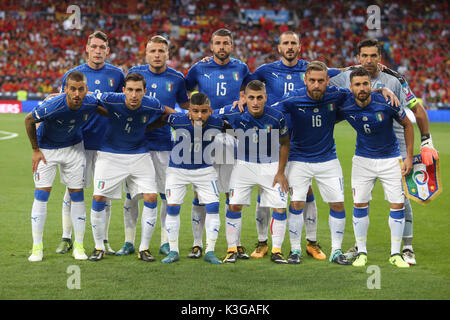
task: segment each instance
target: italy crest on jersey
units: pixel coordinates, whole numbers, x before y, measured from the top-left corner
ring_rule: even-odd
[[[115,79],[111,78],[109,80],[108,78],[108,83],[110,87],[114,87],[114,80]]]
[[[142,120],[141,118],[142,122],[142,123],[146,123],[149,119],[149,116],[146,115],[142,116]]]
[[[239,81],[239,73],[237,72],[233,72],[233,78],[235,81]]]
[[[379,112],[377,114],[376,112],[376,117],[378,121],[382,122],[384,118],[383,113]]]
[[[328,106],[329,111],[334,111],[335,109],[335,105],[332,103],[331,102]]]
[[[173,83],[171,82],[166,82],[166,89],[169,93],[170,92],[173,90]]]
[[[422,158],[420,154],[413,156],[413,168],[410,173],[402,178],[403,187],[405,191],[405,195],[412,200],[424,205],[428,203],[438,196],[442,191],[442,186],[440,176],[440,172],[439,159],[433,160],[433,164],[428,166],[422,163]]]
[[[268,124],[264,126],[266,127],[265,128],[268,133],[270,133],[272,130],[272,125]]]

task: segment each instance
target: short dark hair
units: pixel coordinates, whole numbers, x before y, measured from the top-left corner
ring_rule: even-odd
[[[290,35],[295,36],[298,40],[300,44],[300,37],[296,32],[288,30],[288,31],[283,32],[280,36],[279,39],[279,43],[281,43],[281,38],[285,35]]]
[[[357,46],[357,54],[359,55],[361,52],[361,48],[366,47],[377,47],[378,51],[378,54],[381,55],[381,46],[377,39],[365,39],[361,41],[360,41]]]
[[[131,72],[133,73],[128,73],[126,77],[125,78],[125,86],[128,81],[134,81],[139,82],[137,81],[142,81],[144,89],[146,88],[146,83],[145,79],[141,74],[136,72]]]
[[[266,87],[264,83],[262,81],[258,80],[251,80],[246,86],[245,91],[247,91],[247,89],[257,91],[262,91],[260,90],[266,91]]]
[[[201,92],[197,92],[193,94],[192,95],[190,99],[190,104],[193,105],[210,105],[210,100],[206,94]]]
[[[81,72],[79,71],[73,71],[69,73],[66,78],[66,85],[70,79],[71,80],[78,82],[81,81],[87,82],[86,76]]]
[[[212,34],[211,38],[211,42],[212,42],[214,37],[217,36],[228,36],[230,39],[231,43],[233,43],[233,37],[231,31],[227,29],[223,28],[217,30]]]
[[[98,30],[89,35],[87,44],[90,44],[92,38],[97,38],[106,42],[107,47],[108,45],[108,36],[103,32]]]
[[[313,61],[307,65],[305,72],[305,74],[307,74],[311,71],[323,71],[328,72],[328,69],[325,63],[320,61]]]
[[[369,80],[371,78],[370,74],[366,69],[362,67],[359,67],[355,69],[350,73],[350,82],[352,82],[352,80],[354,77],[363,76],[368,76]]]

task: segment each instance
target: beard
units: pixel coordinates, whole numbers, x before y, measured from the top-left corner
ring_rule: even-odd
[[[310,97],[314,100],[319,100],[324,96],[325,92],[325,89],[324,91],[320,90],[311,90],[311,91],[307,89],[307,91]]]
[[[216,58],[222,61],[228,60],[227,59],[230,57],[230,53],[228,53],[224,51],[218,51],[220,52],[215,52],[214,55]]]
[[[357,99],[362,102],[363,102],[367,101],[368,97],[369,99],[370,93],[364,91],[357,93]]]
[[[290,51],[288,52],[282,54],[282,55],[287,61],[291,62],[297,59],[298,55],[299,52],[294,51]],[[287,55],[289,54],[290,56]]]

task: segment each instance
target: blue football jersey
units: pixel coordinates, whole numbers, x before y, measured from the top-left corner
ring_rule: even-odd
[[[327,87],[325,94],[320,100],[313,100],[307,94],[306,86],[304,88],[287,93],[280,101],[272,106],[285,113],[289,113],[291,118],[292,128],[290,148],[289,161],[294,161],[311,162],[315,163],[328,161],[337,158],[335,144],[333,134],[337,111],[336,110],[337,106],[340,106],[351,93],[348,89],[344,89],[335,87]]]
[[[112,92],[122,92],[125,77],[121,69],[110,64],[106,63],[102,68],[97,70],[89,67],[87,63],[85,63],[70,70],[63,76],[61,89],[62,93],[66,84],[66,78],[69,73],[73,71],[79,71],[86,75],[88,90],[95,93]],[[101,138],[105,134],[106,128],[108,122],[106,118],[98,114],[94,114],[82,128],[85,149],[92,150],[100,150]]]
[[[246,107],[242,114],[237,108],[233,109],[231,104],[213,112],[227,122],[235,131],[238,142],[237,155],[237,159],[249,162],[264,163],[277,162],[279,159],[279,139],[288,135],[288,128],[286,124],[285,118],[282,112],[266,105],[262,116],[257,118],[251,115]]]
[[[246,64],[240,60],[234,58],[230,58],[230,62],[225,65],[220,65],[212,60],[205,62],[199,61],[191,67],[186,76],[186,86],[187,90],[192,91],[197,87],[199,92],[205,93],[209,98],[211,102],[211,108],[214,110],[239,100],[241,85],[247,83],[247,78],[249,74],[249,70]]]
[[[77,144],[83,140],[81,130],[81,128],[88,120],[97,109],[97,100],[94,95],[87,94],[83,100],[81,107],[77,110],[72,110],[68,108],[66,94],[64,94],[45,101],[39,106],[32,111],[32,115],[37,122],[42,122],[37,131],[38,144],[40,148],[49,149],[63,148]]]
[[[305,87],[304,78],[306,69],[309,63],[309,62],[298,58],[297,64],[294,66],[287,66],[280,60],[275,62],[263,64],[259,67],[249,76],[248,81],[255,80],[260,80],[266,84],[267,104],[271,105],[279,101],[283,96],[285,94],[291,91],[300,89]],[[331,77],[339,73],[339,70],[329,68],[327,74]],[[286,120],[289,128],[293,127],[290,121],[290,116],[286,114]]]
[[[396,157],[400,156],[400,151],[393,127],[393,119],[400,123],[406,116],[405,110],[401,107],[391,106],[380,93],[371,93],[371,101],[366,107],[359,107],[356,103],[353,95],[349,96],[342,107],[338,108],[338,114],[337,116],[339,120],[346,120],[357,132],[355,155],[375,159]]]
[[[204,152],[207,147],[213,142],[216,135],[222,131],[224,124],[222,119],[213,115],[210,116],[204,126],[200,128],[194,127],[187,114],[181,113],[175,113],[169,115],[167,120],[169,125],[174,129],[175,141],[170,157],[169,166],[172,167],[192,170],[211,166],[213,159],[208,157],[209,153]]]
[[[127,73],[135,72],[139,73],[145,78],[146,84],[146,95],[148,95],[158,99],[162,105],[175,109],[176,103],[184,103],[190,100],[187,94],[184,75],[168,66],[165,71],[159,74],[156,74],[150,71],[149,64],[132,67]],[[148,132],[146,133],[149,144],[150,150],[165,151],[171,151],[173,143],[171,137],[170,125],[166,125],[162,127]]]
[[[148,143],[145,135],[146,127],[161,116],[164,112],[164,108],[157,99],[149,96],[144,96],[140,107],[135,110],[128,109],[125,104],[125,94],[121,93],[104,93],[99,96],[99,103],[108,111],[109,115],[108,119],[109,123],[101,145],[100,150],[106,152],[126,154],[135,154],[144,153],[149,151]]]

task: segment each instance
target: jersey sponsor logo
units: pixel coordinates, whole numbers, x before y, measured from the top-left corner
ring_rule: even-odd
[[[350,118],[354,121],[356,121],[356,116],[352,115],[349,115],[349,119]]]
[[[209,79],[210,79],[211,75],[212,74],[208,74],[204,73],[203,76],[204,76]]]
[[[279,74],[272,72],[272,76],[273,74],[277,79],[279,75]]]
[[[300,107],[298,107],[298,110],[303,112],[306,113],[305,109]]]

